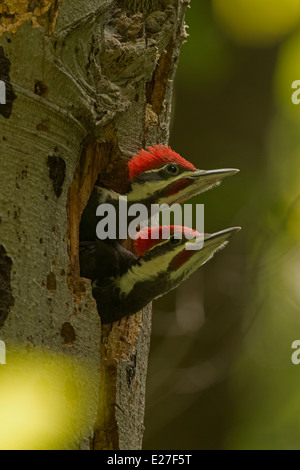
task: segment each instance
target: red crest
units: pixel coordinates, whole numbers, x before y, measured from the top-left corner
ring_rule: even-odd
[[[157,145],[152,147],[148,147],[147,150],[144,149],[140,151],[128,162],[129,172],[130,179],[132,180],[142,173],[146,171],[152,170],[158,168],[164,164],[169,163],[175,163],[179,165],[183,168],[187,170],[196,170],[195,166],[183,158],[178,154],[172,150],[169,146]]]

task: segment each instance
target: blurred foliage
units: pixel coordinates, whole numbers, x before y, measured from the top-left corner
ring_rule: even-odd
[[[279,52],[276,70],[274,77],[274,86],[276,102],[282,113],[288,118],[289,118],[297,124],[300,124],[300,108],[294,105],[291,99],[291,94],[293,93],[292,84],[295,80],[299,80],[300,74],[300,63],[298,59],[298,55],[300,47],[300,30],[297,30],[296,32],[288,37],[281,46]]]
[[[97,373],[98,365],[91,366],[73,357],[37,348],[11,344],[7,344],[7,364],[0,366],[0,450],[62,450],[78,446],[84,436],[88,434],[89,427],[93,424],[95,416],[91,416],[92,402],[98,388]]]
[[[300,17],[300,4],[298,0],[285,0],[284,3],[280,0],[229,0],[212,0],[215,16],[220,22],[228,34],[232,36],[237,43],[249,45],[263,46],[273,44],[282,38],[282,36],[290,32],[299,25]]]
[[[296,0],[281,2],[272,0],[203,0],[199,2],[192,0],[187,16],[190,37],[183,47],[175,85],[174,113],[170,144],[199,168],[237,167],[241,170],[239,174],[225,180],[219,188],[195,198],[192,202],[205,204],[206,231],[210,232],[241,224],[242,229],[224,250],[177,289],[154,303],[153,332],[147,393],[144,448],[161,449],[299,449],[300,409],[300,367],[291,362],[292,342],[300,337],[300,105],[291,104],[292,82],[300,79],[300,3]]]

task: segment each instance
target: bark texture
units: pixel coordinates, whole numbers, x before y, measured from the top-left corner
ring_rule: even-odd
[[[6,104],[0,104],[0,177],[1,183],[0,218],[0,339],[6,342],[8,354],[17,345],[25,346],[26,354],[32,354],[39,349],[56,353],[81,365],[65,375],[71,381],[78,391],[68,421],[82,405],[81,399],[88,397],[85,407],[85,427],[75,427],[64,448],[121,449],[140,449],[142,444],[146,376],[151,326],[151,308],[111,326],[107,325],[102,329],[89,282],[79,277],[78,236],[80,218],[97,178],[117,191],[125,190],[126,159],[141,148],[154,143],[167,143],[171,108],[173,80],[181,44],[185,36],[184,15],[188,0],[44,0],[40,2],[29,0],[7,0],[0,4],[0,79],[6,83]],[[90,373],[81,375],[80,366]],[[43,357],[44,365],[51,359]]]

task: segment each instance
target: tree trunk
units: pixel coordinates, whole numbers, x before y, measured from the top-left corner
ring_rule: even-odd
[[[40,448],[140,449],[142,444],[146,376],[151,326],[151,307],[116,324],[101,326],[89,281],[79,277],[78,234],[81,215],[97,178],[118,191],[124,188],[125,160],[142,147],[168,141],[173,80],[182,40],[185,36],[184,13],[189,0],[44,0],[40,2],[29,0],[6,0],[0,4],[0,80],[5,83],[6,101],[0,103],[0,173],[1,189],[0,212],[0,339],[6,343],[6,365],[0,370],[11,371],[13,376],[25,376],[33,387],[42,380],[51,396],[56,396],[57,409],[63,403],[61,440],[48,442],[45,436],[40,435]],[[26,434],[26,425],[21,422],[19,431]]]

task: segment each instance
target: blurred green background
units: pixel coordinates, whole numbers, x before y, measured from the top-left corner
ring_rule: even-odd
[[[300,338],[300,108],[292,103],[292,82],[300,79],[300,0],[192,0],[186,19],[190,35],[183,47],[175,84],[173,119],[170,144],[175,150],[202,169],[233,167],[241,169],[239,174],[224,181],[221,186],[194,199],[193,203],[205,203],[205,230],[211,232],[237,225],[243,230],[233,237],[229,245],[176,290],[154,303],[153,330],[147,390],[144,449],[300,449],[300,366],[292,363],[292,342]]]

